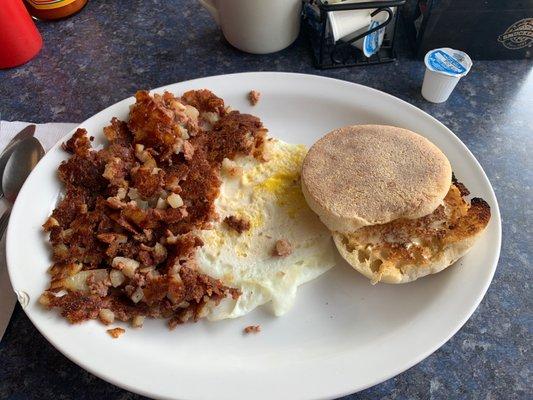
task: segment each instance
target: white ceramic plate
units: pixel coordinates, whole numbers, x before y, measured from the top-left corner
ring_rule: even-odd
[[[128,329],[119,340],[111,340],[102,325],[94,321],[72,326],[53,312],[44,311],[36,301],[48,284],[49,248],[40,227],[54,207],[61,188],[56,176],[56,167],[66,156],[57,144],[42,160],[24,185],[13,210],[8,230],[7,253],[10,276],[14,287],[26,303],[24,310],[37,328],[57,349],[83,368],[116,385],[147,396],[169,399],[310,399],[333,398],[364,389],[394,376],[419,362],[444,344],[466,321],[478,305],[486,291],[496,268],[501,243],[501,224],[497,202],[486,175],[472,154],[450,130],[429,115],[403,101],[379,91],[352,83],[309,75],[278,73],[249,73],[212,77],[174,84],[156,90],[180,94],[188,89],[209,88],[236,109],[258,115],[273,135],[289,142],[311,144],[331,129],[350,124],[376,123],[400,126],[422,134],[442,149],[449,159],[458,178],[477,196],[484,198],[492,207],[492,218],[485,234],[468,255],[447,270],[409,284],[396,286],[381,284],[374,286],[343,262],[318,279],[300,288],[294,308],[284,317],[276,318],[263,308],[240,319],[209,323],[185,324],[170,332],[162,320],[148,321],[142,330]],[[114,115],[126,120],[132,97],[106,109],[81,124],[101,143],[102,129]],[[259,104],[252,108],[245,97],[252,88],[263,93]],[[262,324],[261,334],[242,336],[242,329],[249,324]]]

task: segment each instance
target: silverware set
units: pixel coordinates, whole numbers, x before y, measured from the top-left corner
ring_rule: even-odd
[[[11,140],[0,155],[0,198],[4,198],[6,203],[7,208],[0,220],[0,239],[2,238],[8,223],[11,209],[22,186],[31,171],[44,154],[44,149],[38,140],[34,136],[36,125],[28,125]]]
[[[12,207],[22,186],[30,173],[38,162],[43,156],[45,152],[39,141],[33,136],[36,129],[36,125],[28,125],[11,140],[0,155],[0,201],[3,201],[6,209],[0,219],[0,240],[2,239],[8,224]],[[6,296],[4,292],[3,298],[5,303],[0,305],[0,341],[8,323],[16,301],[14,293],[10,296]],[[0,287],[4,288],[9,287],[9,282],[0,282]],[[7,265],[0,259],[0,268],[5,269]],[[7,274],[0,270],[0,276],[7,280]]]

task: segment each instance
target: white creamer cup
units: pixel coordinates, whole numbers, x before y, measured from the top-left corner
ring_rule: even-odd
[[[368,31],[381,24],[387,20],[388,14],[383,11],[378,13],[373,17],[370,15],[377,9],[364,9],[362,10],[356,10],[328,12],[328,22],[333,39],[335,43],[341,39],[348,41]],[[386,28],[384,27],[354,42],[353,45],[363,52],[366,57],[370,57],[380,49],[384,36]],[[367,2],[369,0],[350,0],[345,3]],[[396,7],[389,8],[393,15],[396,11]]]
[[[365,10],[356,10],[346,11],[328,12],[328,20],[333,38],[334,42],[346,37],[362,29],[366,30],[366,28],[371,24],[371,15],[372,9]]]
[[[427,100],[434,103],[441,103],[447,100],[460,79],[468,73],[472,65],[472,61],[468,55],[461,51],[448,48],[440,48],[429,51],[424,58],[426,68],[421,92],[423,97]]]

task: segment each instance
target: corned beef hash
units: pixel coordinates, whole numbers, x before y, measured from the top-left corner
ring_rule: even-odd
[[[301,164],[306,153],[304,146],[291,145],[269,137],[259,118],[229,109],[221,99],[208,90],[194,90],[177,97],[170,93],[152,95],[146,91],[137,91],[127,122],[114,118],[103,131],[108,143],[103,148],[93,149],[91,137],[85,129],[78,129],[62,148],[72,156],[58,167],[58,176],[64,186],[64,195],[43,227],[49,234],[53,264],[49,270],[51,283],[40,299],[40,303],[48,308],[57,308],[71,324],[97,318],[105,324],[129,320],[134,327],[141,327],[146,317],[167,319],[171,329],[180,323],[205,317],[213,320],[240,316],[265,303],[270,303],[276,316],[285,313],[292,305],[299,285],[320,275],[334,265],[334,252],[330,234],[306,204],[300,189]]]

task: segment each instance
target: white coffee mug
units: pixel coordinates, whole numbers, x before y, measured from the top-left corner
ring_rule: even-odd
[[[298,35],[300,27],[301,0],[198,0],[208,10],[220,27],[226,39],[235,47],[246,52],[258,54],[272,53],[283,49],[290,45]]]

